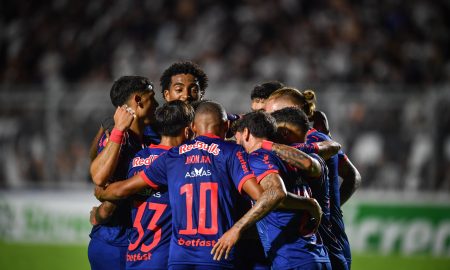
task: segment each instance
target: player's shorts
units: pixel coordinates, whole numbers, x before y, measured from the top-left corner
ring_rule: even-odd
[[[293,268],[289,270],[332,270],[331,263],[327,262],[314,262],[312,263],[306,264],[299,267]]]
[[[167,268],[170,270],[225,270],[223,269],[229,270],[229,268],[227,268],[220,266],[202,265],[171,265]]]
[[[236,246],[235,253],[236,260],[235,261],[235,270],[271,270],[271,265],[270,261],[266,257],[262,245],[259,239],[241,239],[244,240],[239,242]]]
[[[107,243],[98,239],[92,238],[90,241],[88,248],[88,256],[91,268],[91,270],[112,270],[110,269],[125,270],[126,268],[126,262],[127,246],[114,246]]]

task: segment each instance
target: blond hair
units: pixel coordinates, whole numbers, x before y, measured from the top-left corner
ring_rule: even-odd
[[[277,99],[286,98],[290,100],[297,105],[300,106],[309,118],[313,116],[316,106],[316,99],[314,91],[309,89],[304,91],[303,92],[295,88],[291,87],[285,87],[280,89],[279,89],[274,92],[269,96],[268,100],[273,99]]]

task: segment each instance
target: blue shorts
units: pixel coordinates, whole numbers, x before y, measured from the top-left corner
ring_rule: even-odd
[[[125,270],[126,268],[126,262],[127,246],[114,246],[102,241],[94,238],[90,240],[88,248],[88,256],[91,268],[91,270],[112,270],[110,269]]]
[[[306,264],[299,267],[293,268],[289,270],[332,270],[331,264],[328,262],[314,262],[312,263]]]
[[[226,268],[219,266],[201,265],[171,265],[167,268],[170,270],[220,270],[227,269],[227,270],[230,268]]]

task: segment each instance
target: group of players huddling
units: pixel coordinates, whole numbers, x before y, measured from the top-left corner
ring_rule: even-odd
[[[138,76],[124,76],[115,81],[110,91],[111,102],[116,108],[113,129],[100,128],[94,143],[90,171],[95,187],[95,196],[103,203],[92,209],[90,219],[93,226],[88,251],[91,270],[116,269],[142,270],[149,269],[350,269],[351,261],[350,247],[344,228],[341,205],[349,199],[361,182],[359,173],[342,151],[340,144],[331,139],[325,114],[315,110],[315,94],[312,90],[300,91],[275,81],[256,85],[251,94],[251,112],[243,115],[227,114],[222,105],[214,101],[202,100],[208,83],[206,74],[193,62],[177,62],[165,70],[160,80],[162,94],[166,102],[160,108],[155,99],[154,87],[147,78]]]

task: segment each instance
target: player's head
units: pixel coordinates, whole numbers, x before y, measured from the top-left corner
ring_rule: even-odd
[[[261,140],[266,139],[273,140],[275,137],[277,128],[275,119],[269,114],[262,111],[256,111],[249,113],[245,114],[242,118],[237,121],[233,127],[235,131],[236,142],[241,145],[245,148],[248,153],[259,148],[259,144]]]
[[[192,128],[195,134],[200,135],[204,135],[209,133],[218,136],[223,139],[228,129],[228,122],[226,112],[222,105],[216,102],[210,101],[203,101],[196,104],[195,115],[193,124]]]
[[[284,87],[284,84],[278,81],[269,81],[271,82],[266,82],[262,84],[258,85],[255,86],[251,93],[251,108],[253,111],[262,110],[264,109],[265,103],[268,97],[275,91]]]
[[[196,64],[189,61],[183,62],[176,62],[164,71],[160,79],[162,95],[166,101],[181,100],[189,103],[196,100],[200,100],[204,95],[208,84],[208,80],[207,76],[201,68]]]
[[[138,119],[142,119],[145,124],[150,124],[154,119],[154,113],[159,104],[155,99],[155,95],[152,84],[149,79],[141,76],[123,76],[116,80],[113,84],[110,91],[110,96],[112,104],[116,107],[126,104],[134,110]]]
[[[302,92],[295,88],[289,87],[285,87],[276,91],[271,94],[266,102],[265,106],[265,110],[270,113],[287,107],[296,107],[300,108],[305,111],[305,112],[309,118],[314,114],[316,100],[314,91],[310,90],[306,90]]]
[[[190,127],[193,121],[194,117],[194,111],[192,107],[188,104],[184,102],[179,100],[175,100],[164,104],[164,105],[156,110],[155,115],[155,128],[158,133],[162,136],[171,137],[181,137],[185,140],[190,138],[192,134]]]
[[[304,111],[298,108],[294,107],[287,107],[276,111],[271,114],[275,119],[277,124],[277,136],[281,141],[281,142],[286,144],[299,143],[305,142],[307,132],[310,128],[310,124],[307,116]]]

